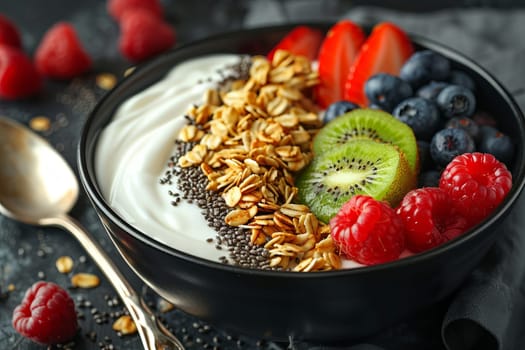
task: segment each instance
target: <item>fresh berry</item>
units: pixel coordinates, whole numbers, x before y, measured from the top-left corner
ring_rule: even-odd
[[[430,152],[433,160],[437,166],[444,167],[455,157],[464,153],[475,152],[475,144],[473,139],[465,130],[457,128],[447,128],[439,131],[432,138],[430,145]]]
[[[396,106],[392,114],[399,120],[410,126],[418,140],[430,140],[435,132],[440,127],[441,121],[439,111],[436,105],[432,101],[419,97],[412,97],[402,101]]]
[[[109,13],[115,20],[120,21],[122,18],[125,12],[132,9],[136,9],[149,12],[154,16],[160,19],[164,18],[163,17],[163,9],[161,4],[159,0],[108,0],[107,5],[107,9]]]
[[[475,92],[476,88],[476,86],[474,80],[466,73],[462,71],[458,70],[451,70],[449,78],[449,82],[454,85],[458,85],[463,86],[469,89],[470,91]]]
[[[11,20],[10,20],[5,16],[0,13],[0,44],[11,46],[17,48],[21,48],[22,44],[21,38],[18,30]]]
[[[450,85],[441,90],[436,99],[436,102],[441,111],[443,117],[447,118],[460,117],[468,117],[472,116],[476,108],[476,100],[474,94],[468,88],[458,85]]]
[[[492,137],[497,133],[500,131],[494,126],[488,125],[481,125],[479,128],[479,135],[480,139],[483,139],[488,137]]]
[[[296,55],[304,56],[313,61],[317,58],[319,48],[323,39],[323,34],[320,30],[306,26],[298,26],[293,29],[274,46],[267,56],[270,61],[272,60],[274,55],[277,50],[284,50]]]
[[[447,79],[450,73],[450,61],[446,58],[432,50],[422,50],[414,53],[402,67],[400,73],[400,77],[411,84],[415,89],[424,85],[432,81],[442,81]]]
[[[351,102],[342,100],[343,101],[338,101],[330,104],[324,113],[322,118],[324,125],[337,117],[360,107]]]
[[[443,89],[447,86],[449,85],[449,84],[445,82],[435,81],[431,81],[431,82],[419,88],[416,92],[416,96],[417,96],[433,101],[435,101],[438,95],[441,91]]]
[[[147,11],[135,10],[130,10],[125,12],[121,20],[121,32],[119,40],[119,48],[122,54],[131,61],[136,62],[143,61],[169,49],[175,44],[175,31],[169,24],[159,19]]]
[[[350,67],[365,39],[365,35],[361,27],[348,20],[342,20],[335,24],[328,32],[320,47],[318,59],[318,71],[320,83],[316,86],[315,94],[317,103],[323,108],[335,102],[343,99],[345,84],[349,73]]]
[[[379,73],[386,73],[394,75],[398,75],[401,68],[405,62],[412,54],[414,49],[409,37],[404,31],[393,23],[383,22],[375,26],[369,36],[363,44],[358,54],[351,67],[345,87],[344,99],[348,100],[364,106],[369,104],[365,95],[364,86],[367,80],[373,75]]]
[[[82,45],[73,26],[66,22],[59,22],[53,26],[46,32],[39,45],[36,51],[35,58],[36,67],[41,74],[48,77],[58,79],[70,79],[84,73],[90,69],[92,64],[92,60]]]
[[[405,247],[404,227],[401,220],[387,203],[379,201],[365,195],[356,195],[343,205],[338,213],[330,221],[331,236],[336,245],[343,254],[360,263],[370,265],[383,263],[397,259]]]
[[[417,140],[418,155],[419,161],[419,167],[420,171],[424,171],[432,169],[436,168],[431,157],[430,152],[430,142],[423,140]]]
[[[413,94],[412,88],[408,83],[396,76],[384,73],[379,73],[370,77],[365,84],[365,93],[369,103],[379,106],[385,111],[390,112],[393,110],[396,105]]]
[[[27,290],[23,299],[20,305],[16,307],[13,313],[12,325],[20,334],[38,343],[48,345],[63,343],[73,338],[77,332],[78,326],[74,302],[66,291],[56,284],[49,282],[39,281]]]
[[[484,125],[495,127],[497,126],[497,122],[493,116],[492,116],[488,113],[485,111],[479,110],[477,111],[476,111],[472,117],[472,118],[477,124],[481,126],[486,126]]]
[[[479,146],[479,152],[489,153],[493,155],[500,161],[506,164],[511,164],[514,154],[514,145],[511,138],[507,135],[493,128],[488,126],[483,126],[484,131]]]
[[[437,187],[425,187],[410,191],[404,198],[396,210],[397,215],[402,219],[405,229],[407,248],[411,251],[416,253],[428,250],[437,246],[464,233],[468,228],[467,220],[456,211],[448,194],[443,190]]]
[[[20,49],[5,45],[0,44],[0,98],[5,99],[16,99],[28,97],[34,95],[41,90],[42,80],[33,63]]]
[[[459,128],[463,129],[472,137],[475,142],[478,142],[480,138],[480,128],[478,124],[472,119],[467,117],[453,117],[446,122],[445,127],[450,128]]]
[[[418,179],[418,187],[438,187],[441,175],[440,171],[434,170],[429,170],[420,173]]]
[[[486,218],[504,199],[511,188],[512,184],[512,175],[505,165],[499,161],[491,154],[475,152],[476,153],[469,153],[458,156],[449,163],[443,172],[440,181],[439,187],[448,193],[459,213],[467,219],[470,225],[478,224],[482,220]]]
[[[367,108],[372,109],[378,110],[382,110],[381,106],[378,105],[373,103],[370,103],[367,107]]]

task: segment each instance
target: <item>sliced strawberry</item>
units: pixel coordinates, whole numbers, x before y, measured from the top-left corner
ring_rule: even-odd
[[[343,99],[345,84],[352,64],[360,48],[366,37],[364,31],[356,24],[348,20],[342,20],[335,24],[328,32],[321,45],[318,58],[318,70],[320,82],[316,89],[316,99],[318,104],[323,108],[328,107],[331,103],[339,101]]]
[[[268,59],[271,61],[275,52],[280,49],[288,51],[295,55],[301,55],[306,57],[311,60],[316,59],[320,45],[323,39],[323,34],[320,30],[306,26],[297,26],[288,33],[268,54]]]
[[[367,106],[368,102],[364,90],[364,86],[369,77],[378,73],[386,73],[394,75],[398,75],[401,68],[404,63],[413,53],[414,49],[409,37],[403,30],[394,24],[389,22],[383,22],[375,26],[359,52],[350,70],[346,83],[344,95],[345,99],[363,106]]]

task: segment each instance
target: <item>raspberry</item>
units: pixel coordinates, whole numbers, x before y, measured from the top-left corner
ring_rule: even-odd
[[[49,282],[39,281],[27,290],[21,304],[15,308],[13,314],[12,325],[19,333],[35,342],[48,345],[66,342],[75,336],[77,332],[78,326],[74,302],[65,290],[53,283]]]
[[[42,80],[31,60],[20,49],[6,45],[0,44],[0,98],[9,99],[16,99],[28,97],[33,95],[40,91],[42,84]]]
[[[453,206],[450,198],[446,192],[439,188],[435,187],[426,187],[413,190],[406,194],[396,211],[397,215],[403,220],[405,229],[407,248],[411,251],[415,253],[430,249],[458,236],[465,232],[468,228],[467,220],[458,213]]]
[[[121,35],[119,41],[119,47],[122,54],[130,60],[137,62],[145,60],[157,54],[167,50],[173,46],[175,42],[175,33],[173,28],[167,23],[157,18],[147,11],[135,10],[128,10],[123,16],[121,20]]]
[[[82,74],[90,69],[92,62],[90,56],[87,54],[78,38],[75,30],[73,26],[66,22],[59,22],[50,28],[45,34],[36,51],[35,59],[37,68],[40,73],[51,78],[60,79],[69,79]]]
[[[163,9],[161,5],[159,0],[109,0],[107,4],[107,9],[109,13],[115,20],[120,21],[122,18],[125,12],[131,9],[137,9],[150,12],[154,17],[161,19],[163,16]]]
[[[19,32],[16,26],[6,17],[0,14],[0,44],[5,44],[17,48],[21,48],[21,40]]]
[[[359,263],[370,265],[382,263],[397,259],[405,247],[404,228],[401,220],[387,203],[376,200],[369,196],[363,195],[356,195],[343,205],[338,213],[330,220],[331,236],[340,251]]]
[[[512,187],[512,175],[503,163],[499,161],[491,154],[475,152],[463,154],[456,157],[450,162],[443,172],[440,179],[439,187],[448,193],[459,213],[467,219],[470,225],[475,225],[488,216],[503,200]]]

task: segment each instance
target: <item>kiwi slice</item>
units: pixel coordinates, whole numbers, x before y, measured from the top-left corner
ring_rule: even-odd
[[[417,174],[419,166],[418,153],[416,139],[412,130],[408,125],[400,121],[388,113],[380,110],[368,109],[356,109],[334,119],[325,125],[318,133],[313,141],[313,149],[315,154],[318,155],[334,148],[340,147],[341,145],[351,141],[367,139],[381,142],[391,144],[399,148],[404,154],[412,170]]]
[[[403,154],[395,147],[389,144],[366,140],[349,142],[315,157],[313,161],[300,173],[296,179],[299,201],[309,206],[312,212],[322,221],[326,223],[337,213],[343,204],[356,194],[367,194],[378,200],[386,200],[395,208],[407,192],[415,187],[416,177]]]

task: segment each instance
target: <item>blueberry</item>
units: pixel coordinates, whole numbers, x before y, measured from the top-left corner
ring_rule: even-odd
[[[488,137],[491,137],[500,131],[494,127],[489,125],[481,125],[480,128],[480,139],[482,140]]]
[[[419,176],[418,181],[418,187],[438,187],[441,175],[440,171],[434,170],[423,171]]]
[[[506,164],[506,165],[510,165],[514,155],[514,145],[511,138],[507,135],[491,127],[485,126],[485,131],[479,145],[479,151],[485,153],[489,153],[493,155],[500,161]]]
[[[476,111],[472,117],[472,118],[477,124],[481,126],[486,125],[495,127],[497,124],[497,122],[493,116],[486,112],[481,110],[477,110],[479,111]]]
[[[450,128],[460,128],[465,130],[473,139],[476,143],[480,140],[481,134],[480,126],[472,119],[467,117],[454,117],[449,119],[445,125],[445,127]]]
[[[441,111],[442,116],[446,118],[451,118],[459,116],[464,117],[468,117],[472,116],[476,108],[476,100],[472,91],[462,86],[456,85],[449,85],[442,90],[438,95],[436,99],[436,103]]]
[[[449,85],[448,83],[439,81],[431,81],[431,82],[419,88],[416,93],[417,96],[428,99],[434,101],[439,93],[440,93],[442,89]]]
[[[368,106],[368,108],[378,110],[382,110],[382,107],[376,104],[372,103],[371,102]]]
[[[339,116],[346,113],[350,111],[358,108],[359,106],[351,102],[342,100],[342,101],[335,102],[329,105],[325,112],[323,116],[323,123],[326,123],[325,124]]]
[[[393,115],[398,119],[411,127],[417,140],[430,140],[432,136],[439,127],[440,125],[440,117],[438,108],[432,101],[419,97],[412,97],[403,101],[394,108]]]
[[[390,74],[380,73],[369,78],[365,84],[365,93],[370,103],[378,106],[382,109],[390,113],[394,107],[401,101],[413,95],[412,87],[406,82],[398,77]]]
[[[461,154],[475,151],[475,145],[474,141],[471,137],[465,130],[458,128],[447,128],[439,131],[432,138],[430,145],[430,154],[436,165],[440,167],[444,167],[455,157]]]
[[[421,171],[424,171],[435,168],[433,161],[430,154],[430,143],[426,141],[421,140],[417,140],[418,153],[419,157],[419,167]]]
[[[400,73],[400,77],[411,84],[414,89],[420,87],[431,81],[444,81],[449,77],[450,71],[450,61],[441,55],[431,50],[417,51],[409,58],[402,67]]]
[[[473,79],[466,73],[462,71],[458,70],[451,70],[449,80],[450,83],[454,85],[458,85],[463,86],[467,88],[473,92],[475,92],[475,83]]]

